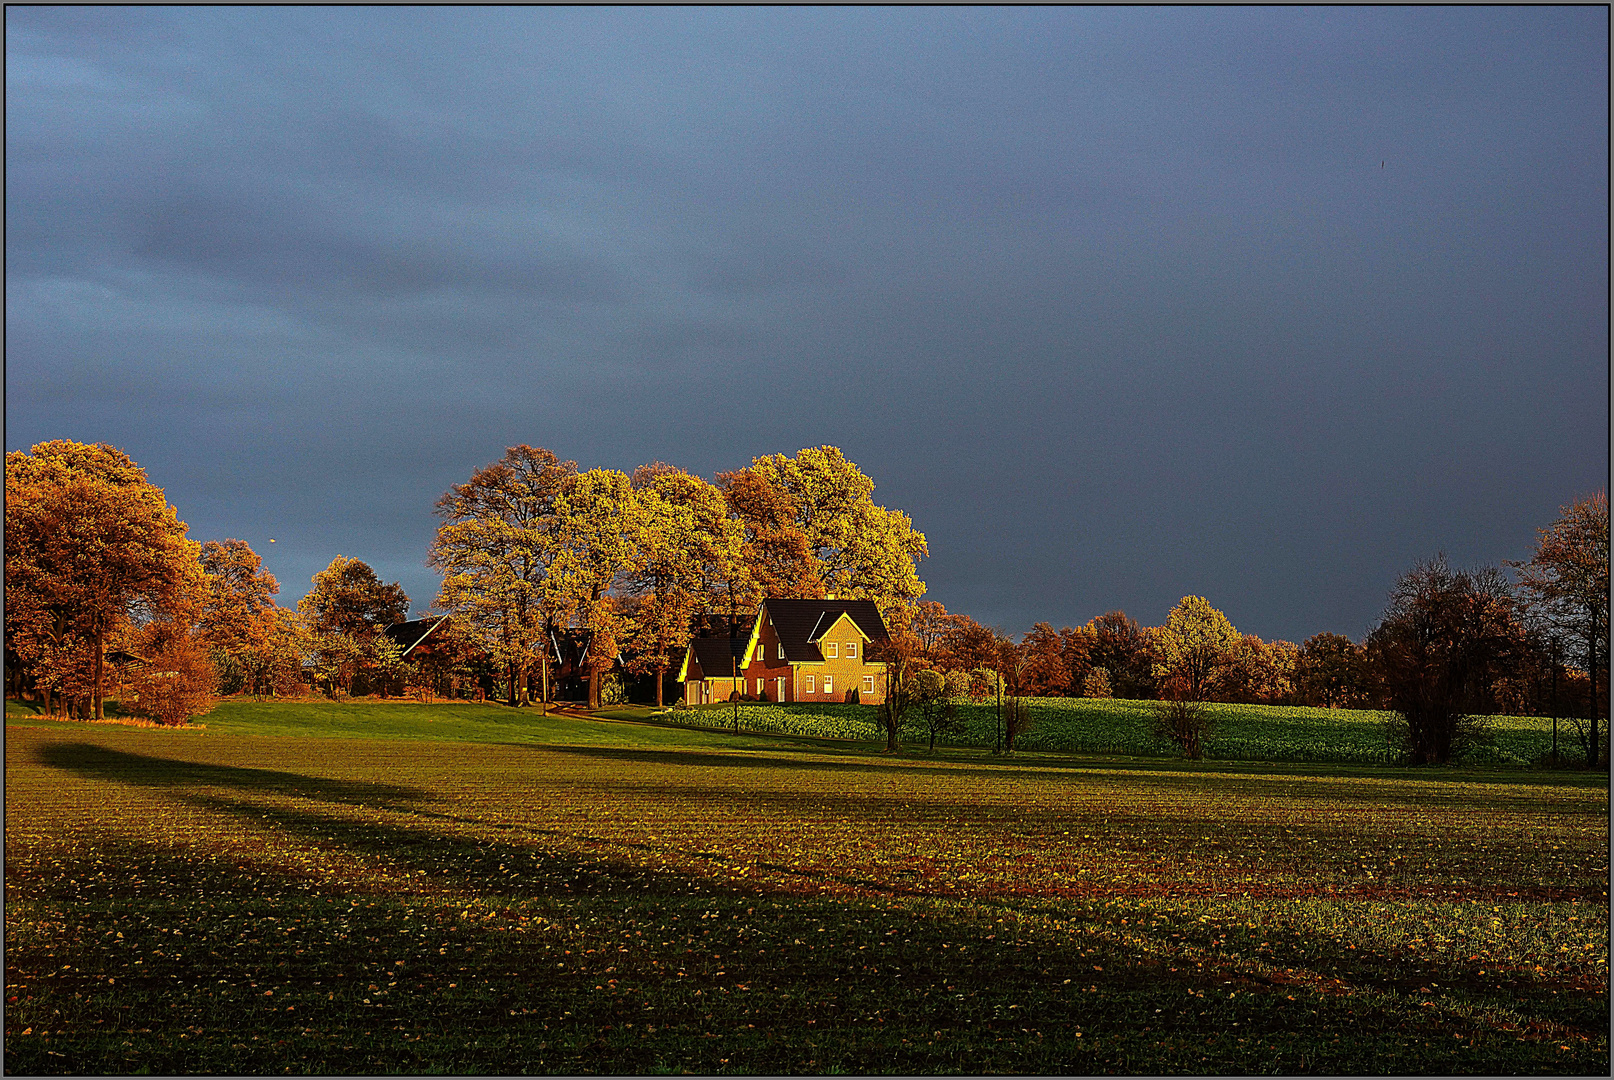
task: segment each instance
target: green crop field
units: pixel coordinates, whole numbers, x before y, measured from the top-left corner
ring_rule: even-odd
[[[1205,745],[1205,756],[1211,760],[1371,764],[1389,761],[1384,725],[1390,714],[1370,711],[1278,706],[1214,704],[1207,706],[1217,726]],[[1149,734],[1150,701],[1044,698],[1029,701],[1035,726],[1017,741],[1018,749],[1060,752],[1169,756],[1173,751]],[[741,703],[740,728],[746,731],[885,741],[874,706],[848,705]],[[1552,721],[1546,717],[1490,717],[1495,743],[1471,754],[1472,763],[1524,765],[1546,757],[1552,748]],[[939,741],[954,746],[989,747],[993,744],[994,705],[965,704],[959,708],[962,730]],[[655,714],[659,720],[690,725],[730,724],[734,706],[721,704]],[[916,715],[909,715],[902,734],[905,741],[929,743]],[[1560,721],[1560,755],[1573,759],[1578,753],[1567,721]]]
[[[1418,771],[1367,765],[1278,765],[1027,753],[1005,761],[971,749],[883,756],[865,743],[691,730],[629,721],[562,719],[494,707],[227,703],[191,731],[50,722],[8,705],[5,790],[6,1068],[9,1073],[968,1073],[1608,1073],[1608,775],[1481,767]]]

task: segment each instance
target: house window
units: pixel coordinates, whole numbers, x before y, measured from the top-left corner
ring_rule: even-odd
[[[777,659],[784,660],[785,656],[784,648],[782,642],[777,644]]]
[[[847,642],[845,648],[845,654],[847,658],[857,658],[857,642]]]
[[[874,689],[874,681],[873,676],[863,676],[863,693],[868,694],[873,693]]]
[[[829,694],[833,693],[833,675],[826,674],[823,681],[823,691],[825,694]]]
[[[756,679],[756,692],[759,697],[764,695],[765,691],[765,679],[760,677]]]
[[[806,692],[810,694],[815,692],[815,676],[809,673],[806,677]]]
[[[837,658],[837,645],[834,643],[826,643],[826,658],[832,659]]]

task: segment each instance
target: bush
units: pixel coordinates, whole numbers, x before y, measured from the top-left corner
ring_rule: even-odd
[[[627,690],[623,680],[619,674],[613,672],[605,674],[601,681],[600,690],[601,703],[605,705],[617,705],[627,702]]]
[[[1182,700],[1166,700],[1153,703],[1153,712],[1151,720],[1151,732],[1156,738],[1175,744],[1188,760],[1200,760],[1203,755],[1203,742],[1213,728],[1213,719],[1202,703]]]
[[[203,641],[184,627],[155,621],[142,634],[142,646],[148,660],[127,683],[135,699],[135,711],[162,725],[179,726],[211,710],[217,683],[217,671]]]
[[[1450,764],[1497,761],[1495,724],[1488,716],[1462,714],[1450,720]],[[1402,763],[1418,760],[1414,737],[1408,719],[1400,713],[1392,713],[1385,725],[1386,740],[1392,760]]]

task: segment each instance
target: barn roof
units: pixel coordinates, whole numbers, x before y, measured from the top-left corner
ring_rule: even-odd
[[[698,667],[702,678],[731,678],[737,661],[741,661],[746,650],[747,642],[743,637],[697,638],[691,640],[681,677],[685,679],[696,678],[691,668]]]
[[[407,656],[420,642],[424,640],[448,618],[446,614],[437,618],[410,621],[391,624],[383,632],[400,646],[403,656]]]

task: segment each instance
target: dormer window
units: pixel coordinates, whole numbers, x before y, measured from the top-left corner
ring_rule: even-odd
[[[825,643],[825,655],[827,659],[834,659],[838,656],[836,643]]]

